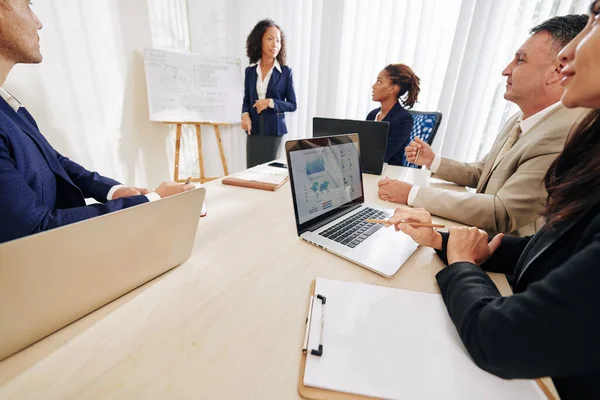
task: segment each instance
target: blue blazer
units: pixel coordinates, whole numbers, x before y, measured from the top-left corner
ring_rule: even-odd
[[[410,142],[410,137],[414,122],[411,114],[397,102],[394,106],[388,113],[383,120],[389,122],[389,127],[386,150],[385,157],[385,162],[394,165],[403,165],[403,157],[405,148]],[[378,112],[382,109],[380,107],[371,111],[365,119],[374,121]]]
[[[16,113],[0,96],[0,243],[42,231],[72,223],[149,201],[144,195],[107,201],[106,197],[111,187],[120,183],[87,170],[55,151],[40,132],[36,123],[27,110],[22,107]],[[93,198],[104,204],[86,205],[85,198]]]
[[[296,110],[296,97],[293,82],[292,70],[286,66],[281,66],[281,72],[274,66],[265,97],[274,99],[274,109],[268,108],[261,112],[264,117],[264,124],[265,134],[275,136],[281,136],[288,133],[285,118],[285,112],[292,112]],[[253,106],[258,99],[256,87],[258,76],[256,70],[256,65],[245,68],[245,84],[244,97],[242,107],[242,113],[248,112],[252,122],[252,132],[259,133],[259,114]]]

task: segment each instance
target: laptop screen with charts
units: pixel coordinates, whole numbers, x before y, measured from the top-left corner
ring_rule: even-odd
[[[190,257],[194,243],[206,190],[201,188],[162,199],[4,243],[0,245],[0,333],[0,360],[16,352],[108,303],[182,263]]]
[[[366,224],[365,219],[383,219],[392,216],[392,210],[384,210],[365,204],[358,134],[348,134],[291,141],[286,142],[286,152],[298,235],[305,241],[385,276],[392,276],[416,249],[417,245],[410,237],[393,229],[382,229],[382,225]]]
[[[361,151],[361,158],[362,172],[372,174],[381,175],[384,166],[388,132],[389,126],[389,122],[357,120],[326,118],[315,117],[313,120],[313,137],[321,137],[341,134],[356,133],[359,135]]]

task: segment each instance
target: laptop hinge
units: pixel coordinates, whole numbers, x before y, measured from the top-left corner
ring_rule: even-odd
[[[312,231],[310,232],[317,230],[338,218],[362,206],[365,203],[361,203],[350,207],[323,220],[316,224],[309,227],[306,231]]]

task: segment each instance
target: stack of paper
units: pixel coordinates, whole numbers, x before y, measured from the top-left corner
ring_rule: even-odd
[[[391,288],[323,279],[319,277],[316,281],[315,294],[326,296],[326,304],[315,301],[312,313],[307,355],[303,384],[309,387],[388,399],[545,399],[544,395],[534,380],[503,380],[484,371],[475,365],[464,347],[450,318],[440,295],[423,293]],[[321,341],[321,326],[323,326],[322,338],[323,352],[321,357],[310,354],[310,349],[317,349]],[[322,312],[324,310],[324,324],[322,325]]]

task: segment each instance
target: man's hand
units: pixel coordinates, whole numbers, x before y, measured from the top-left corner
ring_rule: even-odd
[[[447,257],[449,265],[458,262],[468,262],[479,265],[486,261],[498,248],[504,235],[502,233],[497,235],[488,243],[489,238],[488,234],[484,231],[475,227],[451,227],[449,230],[449,235],[447,251]]]
[[[402,181],[390,179],[386,177],[378,182],[378,196],[383,200],[390,201],[401,204],[407,204],[408,197],[409,193],[413,186],[413,185]]]
[[[257,111],[259,114],[263,111],[269,107],[270,99],[261,99],[263,100],[258,100],[254,103],[253,107],[257,109]]]
[[[187,191],[195,189],[195,185],[191,184],[177,183],[173,181],[168,181],[160,184],[154,191],[162,198],[168,197],[177,194]]]
[[[134,196],[140,195],[144,195],[150,192],[150,190],[146,188],[132,187],[121,187],[114,192],[112,196],[112,200],[116,199]]]
[[[434,158],[435,154],[430,146],[420,138],[416,137],[414,141],[413,141],[405,148],[405,152],[407,160],[412,163],[430,168]]]

